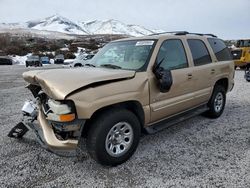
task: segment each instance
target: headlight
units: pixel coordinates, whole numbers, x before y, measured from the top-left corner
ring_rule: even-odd
[[[53,113],[48,113],[47,115],[47,119],[49,120],[61,122],[67,122],[72,121],[74,120],[76,116],[72,109],[72,107],[67,104],[61,103],[61,102],[50,99],[48,101],[48,105],[50,109]]]
[[[65,114],[59,115],[51,113],[50,112],[47,116],[47,119],[50,120],[60,122],[69,122],[74,120],[75,119],[75,115],[74,113],[70,114]]]
[[[71,106],[70,108],[67,104],[63,104],[58,101],[56,101],[49,99],[48,101],[48,105],[52,111],[56,114],[60,115],[63,114],[67,114],[71,112]]]

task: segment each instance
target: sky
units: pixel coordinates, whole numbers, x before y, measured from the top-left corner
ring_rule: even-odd
[[[23,22],[36,19],[43,18],[56,14],[58,14],[73,21],[83,21],[100,20],[115,19],[123,22],[127,24],[135,24],[143,26],[149,29],[159,29],[167,31],[184,31],[206,33],[212,33],[224,39],[229,39],[250,38],[250,0],[125,0],[121,1],[117,0],[0,0],[0,22],[10,23],[17,22]]]

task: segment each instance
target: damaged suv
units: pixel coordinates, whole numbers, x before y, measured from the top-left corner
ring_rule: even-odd
[[[198,114],[202,114],[212,118],[218,118],[223,112],[226,101],[226,93],[232,90],[234,83],[234,65],[229,51],[222,40],[213,35],[182,32],[171,32],[136,38],[123,39],[109,43],[98,52],[92,60],[81,69],[70,69],[38,70],[23,73],[23,78],[29,83],[28,87],[34,95],[35,100],[25,102],[23,108],[24,120],[15,126],[9,133],[10,137],[20,138],[29,130],[34,130],[41,144],[51,151],[72,151],[78,147],[80,139],[86,140],[87,149],[91,157],[103,165],[114,166],[122,163],[129,159],[137,148],[142,131],[153,133]]]

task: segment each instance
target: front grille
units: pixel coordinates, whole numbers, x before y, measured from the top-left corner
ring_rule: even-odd
[[[49,98],[43,91],[39,96],[42,108],[43,111],[45,116],[47,116],[47,114],[50,110],[50,106],[49,108],[48,103]]]
[[[241,58],[242,54],[242,50],[235,50],[231,51],[232,56],[234,60],[239,60]]]

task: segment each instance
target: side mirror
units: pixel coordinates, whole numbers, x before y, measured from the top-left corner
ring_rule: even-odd
[[[158,81],[158,86],[160,90],[160,92],[165,93],[169,91],[171,87],[173,82],[172,75],[170,70],[165,70],[164,68],[157,65],[156,65],[153,70],[154,73]]]

